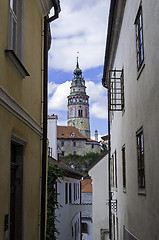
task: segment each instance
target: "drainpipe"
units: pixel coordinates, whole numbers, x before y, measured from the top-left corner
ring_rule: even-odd
[[[48,57],[49,43],[48,45],[49,39],[49,23],[53,21],[58,18],[60,10],[60,8],[59,1],[55,1],[54,5],[55,15],[49,18],[48,15],[45,17],[44,18],[44,63],[43,82],[43,133],[42,152],[42,178],[41,197],[41,225],[40,240],[45,240],[46,224],[46,179],[47,173],[46,175],[47,157],[47,118],[48,98],[48,93],[47,88],[48,90]]]
[[[108,87],[103,84],[103,87],[107,88],[108,104],[108,182],[109,188],[108,186],[109,192],[109,240],[112,240],[111,231],[112,233],[112,222],[111,207],[112,194],[111,191],[111,177],[110,179],[111,175],[110,163],[111,159],[111,147],[110,132],[110,117],[109,104],[109,100]]]
[[[111,155],[111,144],[110,140],[111,142],[110,135],[110,118],[109,103],[109,95],[107,90],[108,98],[108,168],[109,184],[109,240],[113,239],[112,238],[111,234],[112,230],[112,222],[111,207],[112,194],[111,191],[111,171],[110,167]]]

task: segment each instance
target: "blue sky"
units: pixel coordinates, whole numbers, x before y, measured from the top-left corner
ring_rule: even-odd
[[[49,101],[48,108],[49,114],[58,114],[58,125],[67,125],[67,97],[70,92],[70,86],[73,76],[73,72],[76,67],[76,57],[79,56],[79,64],[86,82],[87,93],[90,97],[90,118],[91,136],[93,136],[96,128],[101,136],[107,134],[107,106],[106,89],[103,88],[101,82],[102,77],[107,29],[107,25],[109,8],[109,0],[84,0],[81,5],[81,0],[61,0],[61,11],[59,19],[58,19],[51,24],[52,44],[49,53]]]

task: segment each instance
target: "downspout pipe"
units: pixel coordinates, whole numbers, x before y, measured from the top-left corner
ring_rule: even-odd
[[[112,240],[112,221],[111,206],[112,195],[111,188],[111,170],[110,166],[111,156],[111,142],[110,127],[110,118],[109,103],[109,96],[108,89],[107,87],[103,86],[106,88],[107,88],[108,108],[108,183],[109,187],[108,185],[109,193],[109,240]]]
[[[46,228],[46,179],[47,173],[46,175],[47,163],[47,125],[48,105],[48,57],[49,43],[48,45],[49,39],[49,23],[53,21],[58,18],[60,10],[60,6],[58,2],[58,4],[54,6],[55,12],[54,16],[53,16],[49,18],[48,15],[44,17],[44,62],[43,81],[43,132],[42,151],[42,177],[41,196],[41,225],[40,240],[45,240]]]

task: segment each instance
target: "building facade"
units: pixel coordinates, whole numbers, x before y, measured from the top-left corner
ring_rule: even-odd
[[[74,77],[71,83],[70,91],[70,95],[68,97],[68,108],[67,125],[69,126],[73,126],[77,128],[81,134],[87,138],[90,138],[90,131],[89,112],[89,97],[86,93],[86,90],[85,81],[82,75],[82,71],[79,67],[78,58],[77,59],[77,63],[76,68],[74,71]]]
[[[57,149],[59,156],[64,156],[70,154],[84,155],[87,153],[93,152],[96,153],[100,153],[100,143],[94,140],[90,139],[87,138],[80,133],[76,127],[70,126],[57,126]]]
[[[75,214],[72,214],[71,207],[74,204],[80,206],[81,199],[81,195],[80,180],[82,178],[82,174],[76,170],[72,168],[63,162],[54,160],[52,157],[49,157],[49,161],[53,163],[53,164],[57,164],[63,171],[64,177],[63,179],[58,179],[57,182],[56,187],[57,195],[57,199],[59,206],[59,208],[55,210],[56,220],[56,227],[59,233],[59,236],[57,233],[57,239],[60,240],[66,239],[67,240],[73,240],[75,239],[80,240],[81,232],[81,215],[79,210],[75,211]]]
[[[110,159],[111,169],[111,190],[112,194],[111,205],[112,239],[136,239],[141,240],[158,239],[159,233],[158,223],[159,219],[158,213],[159,209],[159,194],[157,189],[159,188],[158,167],[159,167],[158,160],[159,150],[158,146],[159,140],[159,127],[158,129],[159,117],[158,105],[159,99],[159,67],[158,69],[159,56],[158,52],[159,46],[159,33],[157,29],[159,21],[158,15],[159,3],[157,0],[152,1],[148,0],[143,1],[119,0],[115,1],[111,0],[109,20],[103,78],[103,85],[108,88],[109,116],[110,123],[111,145]]]
[[[109,198],[108,181],[108,155],[105,155],[94,163],[89,169],[89,176],[91,177],[92,181],[92,207],[93,227],[93,240],[99,239],[104,240],[109,240],[109,207],[108,203]]]
[[[81,240],[92,240],[93,235],[92,230],[92,210],[91,212],[87,211],[85,211],[81,213],[81,232],[82,236]],[[90,179],[84,179],[82,180],[81,181],[81,203],[88,204],[92,204],[92,180]]]
[[[58,120],[57,115],[51,115],[53,116],[48,116],[48,147],[49,145],[48,151],[49,151],[48,155],[53,157],[56,161],[57,159],[57,118]]]
[[[0,86],[0,162],[0,220],[0,239],[5,240],[12,239],[21,240],[31,240],[40,239],[41,191],[41,174],[42,168],[41,164],[42,140],[42,129],[41,125],[42,119],[42,86],[43,80],[42,76],[43,64],[43,47],[44,39],[43,35],[44,23],[44,17],[49,13],[51,8],[56,4],[49,0],[23,0],[19,1],[13,0],[2,0],[0,3],[0,19],[2,24],[0,42],[0,67],[1,71]]]

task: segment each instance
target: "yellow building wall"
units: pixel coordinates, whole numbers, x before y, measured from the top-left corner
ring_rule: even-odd
[[[13,133],[26,141],[24,156],[23,190],[23,240],[34,240],[39,239],[40,207],[41,185],[40,187],[41,167],[41,146],[42,144],[40,132],[37,132],[25,123],[25,119],[21,120],[2,105],[0,99],[0,181],[0,240],[6,240],[8,232],[4,232],[4,220],[5,214],[9,214],[10,202],[10,167],[11,145],[11,137]],[[43,40],[42,34],[43,24],[43,20],[37,0],[25,0],[25,6],[24,55],[24,66],[30,75],[31,76],[21,79],[13,67],[8,60],[5,51],[7,48],[8,24],[8,13],[9,1],[4,0],[0,2],[0,17],[1,25],[0,50],[0,87],[26,112],[27,112],[30,117],[35,120],[36,124],[40,126],[42,121],[41,117],[42,101],[42,62],[43,52],[42,48]]]
[[[40,113],[41,109],[38,105],[42,102],[41,96],[42,78],[42,29],[43,19],[39,8],[38,1],[25,0],[24,31],[24,66],[28,72],[30,76],[23,79],[20,78],[18,74],[8,60],[5,51],[7,49],[8,25],[8,11],[9,1],[1,1],[0,6],[0,19],[3,19],[3,26],[1,34],[0,43],[0,61],[2,72],[1,70],[1,75],[0,84],[8,93],[10,95],[37,121],[40,123]],[[37,107],[34,106],[37,104]]]
[[[1,198],[0,211],[1,220],[0,223],[0,239],[4,239],[4,218],[5,214],[9,213],[9,203],[10,181],[10,159],[11,139],[11,135],[14,134],[19,137],[25,140],[26,142],[24,153],[23,180],[23,213],[24,225],[23,223],[24,231],[24,240],[30,239],[39,239],[39,228],[38,228],[40,216],[40,192],[41,160],[41,143],[40,136],[32,130],[6,110],[0,106],[0,137],[1,141],[0,148],[0,160],[1,164],[0,173],[0,200]]]

